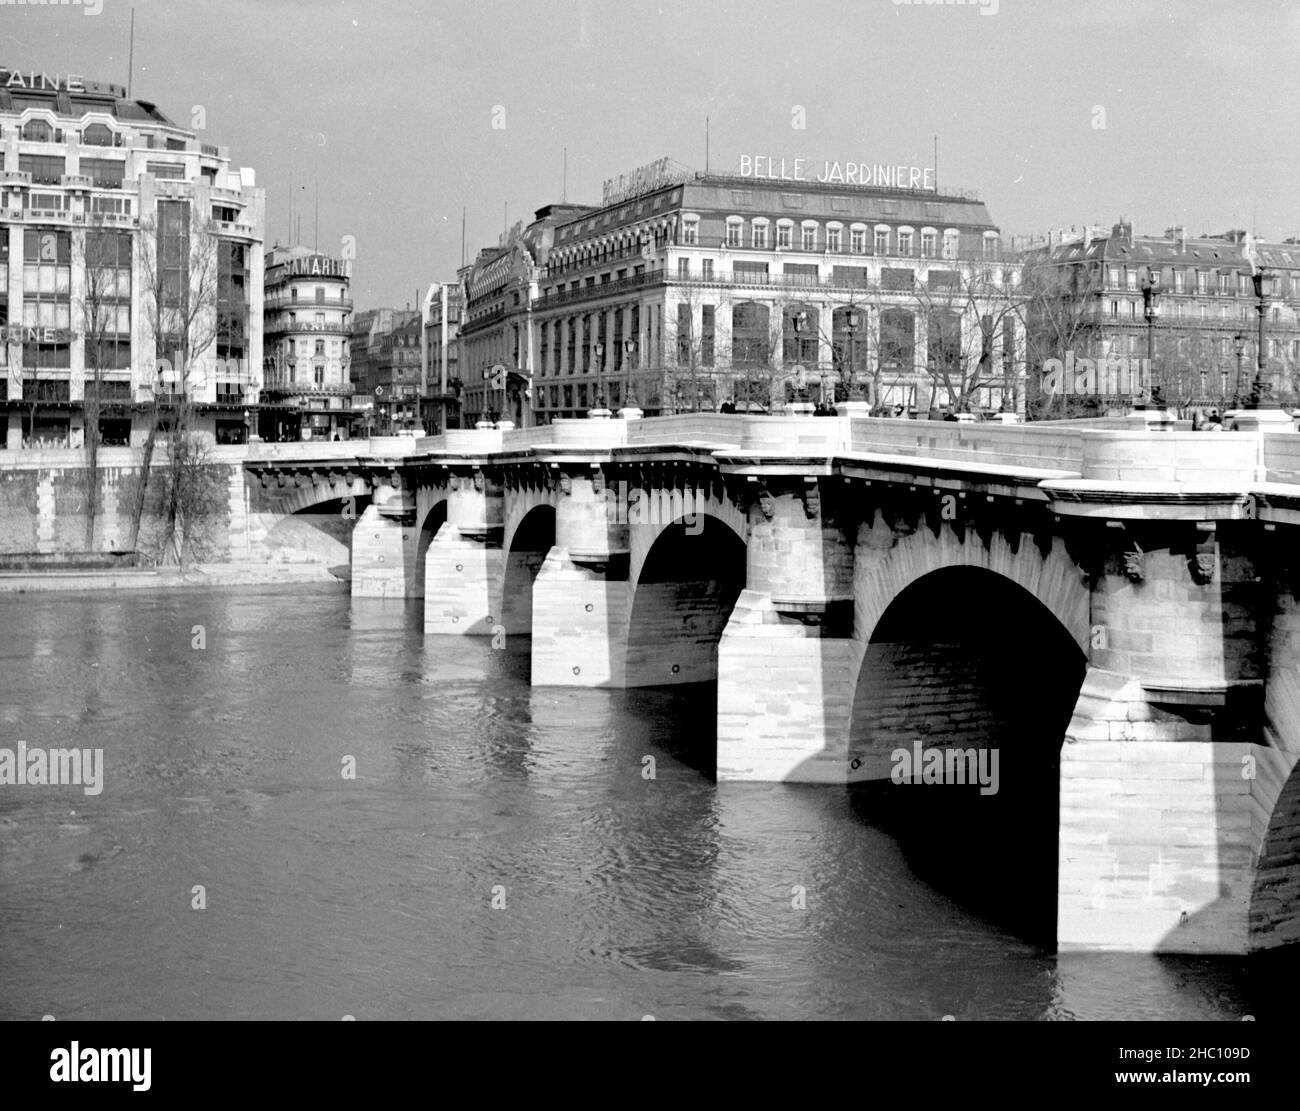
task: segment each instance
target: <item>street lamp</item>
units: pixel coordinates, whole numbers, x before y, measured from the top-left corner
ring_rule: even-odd
[[[849,308],[846,314],[846,328],[848,332],[848,356],[849,388],[848,395],[852,397],[852,387],[854,383],[856,374],[855,347],[855,334],[860,322],[860,317],[856,308]],[[867,389],[867,384],[864,380],[862,386],[866,400],[870,401]]]
[[[603,362],[605,346],[600,342],[595,342],[592,349],[595,358],[597,379],[597,389],[593,411],[607,412],[604,398],[603,377]]]
[[[803,343],[802,336],[807,326],[808,320],[808,313],[802,310],[792,315],[791,319],[796,336],[795,347],[795,355],[801,371],[804,360]],[[802,386],[796,388],[797,400],[802,402],[806,400]]]
[[[629,338],[624,341],[623,346],[625,357],[624,365],[627,372],[627,386],[624,390],[623,406],[635,406],[635,389],[632,371],[635,367],[635,354],[637,350],[637,339]]]
[[[1233,338],[1237,364],[1237,371],[1233,403],[1235,408],[1241,408],[1242,380],[1242,361],[1245,344],[1245,336],[1239,331]]]
[[[1256,268],[1251,275],[1257,301],[1258,325],[1256,371],[1247,407],[1253,409],[1259,408],[1263,389],[1263,379],[1265,368],[1265,329],[1267,306],[1268,277],[1263,268]]]
[[[1158,316],[1157,300],[1159,283],[1159,272],[1151,267],[1145,266],[1141,284],[1144,306],[1144,317],[1147,323],[1147,363],[1149,372],[1153,374],[1154,360],[1154,347],[1155,323]],[[1161,408],[1163,403],[1160,385],[1154,382],[1154,374],[1150,392],[1150,407]]]

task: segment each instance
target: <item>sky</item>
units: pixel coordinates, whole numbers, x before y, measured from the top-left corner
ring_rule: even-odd
[[[875,0],[457,0],[92,0],[84,5],[32,6],[0,1],[0,65],[126,83],[131,12],[135,12],[133,96],[152,101],[183,127],[203,118],[202,140],[229,147],[233,165],[253,167],[267,194],[267,246],[292,238],[290,207],[302,218],[299,241],[337,256],[345,235],[355,236],[354,294],[358,308],[412,305],[431,282],[452,280],[461,260],[463,211],[468,255],[495,243],[504,227],[555,201],[598,202],[603,181],[664,156],[703,169],[708,121],[710,167],[735,172],[743,155],[932,166],[937,135],[939,187],[977,192],[1006,237],[1131,219],[1138,234],[1184,223],[1192,234],[1246,228],[1271,240],[1300,235],[1299,0],[981,0],[943,5]]]

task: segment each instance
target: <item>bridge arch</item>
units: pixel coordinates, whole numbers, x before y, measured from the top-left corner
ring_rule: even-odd
[[[894,832],[919,873],[963,903],[1038,943],[1055,944],[1061,748],[1087,672],[1089,592],[1078,567],[1058,545],[1042,553],[1028,536],[1015,545],[994,532],[988,545],[970,530],[963,537],[945,526],[937,536],[927,528],[886,541],[878,521],[861,533],[854,622],[863,648],[851,696],[849,755],[855,777],[879,783],[877,818]]]
[[[502,574],[501,624],[507,634],[532,635],[532,600],[534,583],[547,555],[555,545],[556,527],[556,508],[549,500],[536,500],[524,513],[507,522],[507,534],[503,543],[504,555]]]
[[[1268,817],[1259,845],[1250,898],[1248,921],[1248,948],[1255,951],[1300,943],[1300,755],[1267,750],[1273,776],[1256,778],[1253,788],[1263,779],[1286,776],[1275,798],[1261,800],[1261,809]],[[1262,794],[1272,794],[1266,787]]]
[[[292,497],[279,502],[274,511],[263,515],[264,536],[263,544],[270,558],[293,561],[323,562],[328,565],[346,565],[350,562],[352,537],[356,522],[372,501],[369,493],[321,498],[320,491],[307,487],[296,491]]]
[[[425,590],[428,549],[447,520],[448,504],[444,491],[435,491],[428,497],[417,497],[416,544],[413,566],[414,578],[413,596],[423,596]]]
[[[640,553],[628,611],[626,649],[626,686],[635,687],[717,682],[718,643],[745,581],[745,532],[723,517],[702,511],[656,526],[650,548]]]

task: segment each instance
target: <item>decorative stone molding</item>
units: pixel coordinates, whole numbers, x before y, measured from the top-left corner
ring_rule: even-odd
[[[1214,552],[1198,552],[1194,553],[1190,568],[1191,576],[1198,585],[1206,585],[1212,581],[1217,563],[1217,558]]]
[[[482,470],[476,470],[473,474],[473,488],[477,491],[482,491],[485,487],[485,478]]]
[[[821,512],[821,499],[819,483],[816,478],[805,478],[801,494],[804,505],[806,519],[814,520],[818,518]]]
[[[775,498],[763,483],[758,483],[756,490],[756,500],[765,520],[773,520],[775,509]]]
[[[1126,576],[1133,582],[1143,581],[1145,577],[1145,564],[1146,554],[1140,550],[1123,552],[1124,569]]]
[[[572,492],[572,478],[566,473],[561,473],[559,477],[559,489],[564,494],[569,496]]]

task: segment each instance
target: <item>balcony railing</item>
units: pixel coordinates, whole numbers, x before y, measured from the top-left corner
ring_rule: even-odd
[[[291,294],[286,292],[265,294],[264,305],[265,309],[279,310],[283,309],[321,311],[332,309],[351,312],[354,306],[353,298],[349,297],[320,300],[293,298]]]

